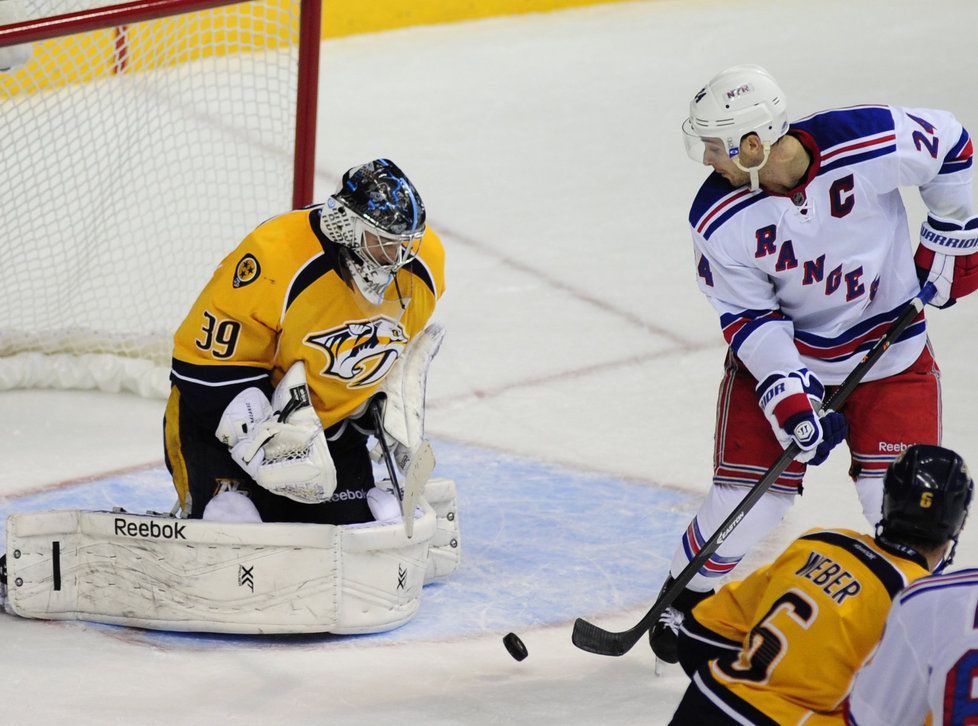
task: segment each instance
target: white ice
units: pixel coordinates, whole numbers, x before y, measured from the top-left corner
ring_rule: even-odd
[[[366,159],[387,155],[405,168],[424,194],[433,227],[442,233],[448,252],[448,289],[438,314],[450,332],[431,377],[429,432],[438,439],[692,494],[689,512],[709,485],[714,404],[724,347],[715,315],[695,288],[686,219],[689,201],[705,172],[686,158],[678,130],[690,97],[716,70],[740,62],[761,63],[781,81],[795,118],[829,106],[882,102],[949,108],[975,131],[978,119],[973,38],[978,6],[971,0],[923,4],[906,0],[738,2],[660,0],[400,31],[325,43],[320,108],[317,197],[332,192],[338,172]],[[655,678],[644,641],[621,659],[578,652],[570,643],[571,621],[520,631],[531,657],[518,664],[502,648],[501,631],[410,643],[374,639],[208,648],[148,643],[127,630],[0,617],[0,722],[15,724],[391,724],[666,724],[687,682],[677,667]],[[20,496],[160,460],[161,402],[100,393],[0,392],[0,490],[9,509]],[[978,387],[972,381],[978,299],[966,299],[951,310],[929,313],[931,335],[943,372],[945,443],[978,463]],[[806,493],[776,532],[741,567],[751,569],[808,526],[864,526],[842,451],[807,478]],[[642,615],[657,593],[659,581],[646,583],[648,600],[610,614],[579,612],[614,630],[628,627]],[[978,524],[963,534],[958,565],[978,565]],[[493,588],[535,600],[534,584],[499,580]],[[913,193],[907,197],[914,224],[923,209]],[[593,588],[614,587],[595,565]],[[491,495],[498,472],[488,471],[480,485]],[[647,555],[668,559],[672,543]],[[642,546],[621,533],[624,547]],[[533,531],[528,546],[548,534]]]

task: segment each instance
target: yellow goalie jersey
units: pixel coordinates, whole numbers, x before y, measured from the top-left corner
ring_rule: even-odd
[[[693,681],[701,690],[728,691],[779,724],[842,724],[842,703],[858,670],[879,641],[893,596],[912,581],[928,574],[926,561],[911,549],[887,543],[864,534],[841,530],[812,530],[793,542],[774,562],[759,569],[743,580],[730,583],[695,607],[683,627],[684,637],[727,644],[732,655],[711,659],[706,668],[701,667]]]
[[[425,327],[444,288],[444,250],[435,232],[426,229],[417,257],[399,271],[380,305],[370,304],[349,280],[341,255],[342,247],[325,236],[320,227],[321,205],[276,216],[258,227],[221,263],[175,335],[171,379],[179,392],[181,407],[192,407],[201,424],[214,430],[225,407],[239,391],[254,385],[269,393],[294,361],[304,361],[313,404],[327,430],[359,409],[373,393],[414,336]]]

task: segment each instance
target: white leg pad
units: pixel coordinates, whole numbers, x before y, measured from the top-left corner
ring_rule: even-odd
[[[425,583],[448,577],[456,571],[460,563],[461,545],[456,488],[453,480],[444,478],[432,478],[426,482],[421,498],[434,510],[437,518],[435,531],[430,543],[430,548],[425,577]]]
[[[389,630],[407,622],[418,610],[427,568],[429,544],[436,529],[436,513],[425,504],[411,540],[406,537],[402,523],[341,526],[311,524],[218,522],[124,513],[70,510],[12,515],[7,522],[8,611],[24,617],[60,620],[85,620],[163,630],[256,634],[267,633],[362,633]]]

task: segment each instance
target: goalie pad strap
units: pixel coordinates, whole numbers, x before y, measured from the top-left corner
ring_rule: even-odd
[[[458,515],[457,495],[454,481],[446,478],[434,478],[428,480],[423,492],[423,497],[436,514],[436,529],[429,543],[429,553],[424,583],[446,578],[454,573],[460,564],[461,548],[461,538]]]

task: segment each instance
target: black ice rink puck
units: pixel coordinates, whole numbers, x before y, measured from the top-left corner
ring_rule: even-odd
[[[528,656],[528,652],[524,643],[515,633],[510,632],[502,639],[507,650],[514,659],[518,661],[522,661]]]

